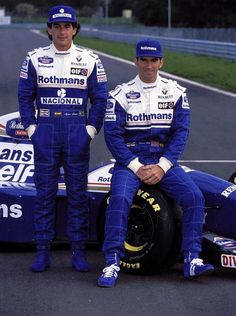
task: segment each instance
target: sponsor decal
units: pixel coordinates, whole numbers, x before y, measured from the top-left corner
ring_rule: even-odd
[[[28,135],[27,131],[23,130],[16,130],[15,133],[16,136],[28,136]]]
[[[54,66],[52,65],[40,65],[39,63],[38,67],[41,68],[54,68]]]
[[[11,217],[12,218],[16,218],[16,219],[21,217],[22,215],[22,206],[19,204],[13,204],[9,206],[5,204],[0,204],[0,218],[7,218]]]
[[[111,177],[107,177],[99,176],[97,180],[97,182],[100,182],[98,183],[103,182],[103,183],[106,182],[110,183],[111,181]]]
[[[228,187],[220,194],[226,197],[227,199],[230,195],[230,194],[234,192],[235,190],[236,192],[236,185],[232,185]]]
[[[158,102],[158,109],[173,109],[175,105],[174,102]]]
[[[27,74],[28,70],[29,62],[29,57],[27,56],[23,62],[22,66],[21,67],[21,71],[26,72]]]
[[[112,114],[116,113],[115,112],[115,105],[116,101],[113,99],[108,99],[106,109],[106,113],[107,115]]]
[[[140,263],[128,263],[121,260],[120,261],[120,265],[125,268],[132,269],[140,269]]]
[[[173,99],[173,95],[168,95],[160,96],[159,94],[158,99]]]
[[[126,98],[129,99],[133,99],[131,100],[136,99],[140,98],[141,94],[139,92],[131,91],[130,92],[126,94]]]
[[[6,125],[6,131],[7,135],[12,136],[10,137],[24,138],[28,138],[28,134],[27,131],[25,131],[23,126],[19,118],[15,119],[13,119],[8,121]]]
[[[85,67],[87,66],[87,63],[83,63],[77,62],[79,63],[73,62],[71,62],[71,64],[72,66]]]
[[[154,113],[148,114],[144,113],[140,113],[136,115],[131,114],[127,114],[126,117],[126,121],[129,122],[145,121],[158,120],[168,120],[168,121],[172,120],[172,113]]]
[[[218,245],[223,247],[224,249],[228,249],[230,250],[236,248],[236,241],[232,239],[228,239],[223,237],[214,237],[213,242]]]
[[[55,18],[61,17],[72,18],[72,14],[68,13],[65,13],[63,8],[62,7],[59,11],[60,13],[53,14],[52,16],[53,20]]]
[[[14,129],[19,129],[24,130],[24,127],[21,122],[17,121],[13,119],[14,120],[11,120],[9,124],[9,128]]]
[[[2,144],[4,145],[3,149],[1,146],[0,149],[0,164],[1,162],[8,163],[20,163],[33,164],[33,151],[28,149],[29,150],[25,150],[23,144],[22,146],[18,145],[19,146],[14,146],[10,144]]]
[[[100,59],[98,59],[97,64],[97,69],[102,70],[103,70],[104,73],[104,68],[102,63]]]
[[[20,77],[24,79],[28,79],[28,73],[27,73],[23,71],[20,72]]]
[[[85,79],[73,78],[59,78],[55,76],[44,77],[43,75],[39,75],[38,77],[38,81],[39,87],[41,84],[41,86],[50,84],[61,85],[85,85]]]
[[[236,268],[236,256],[232,255],[222,254],[221,257],[221,263],[222,267],[235,268]]]
[[[34,173],[34,165],[18,164],[4,164],[4,165],[0,163],[0,181],[4,181],[21,182],[29,182],[29,178],[32,182],[32,178]]]
[[[40,116],[45,117],[49,117],[50,116],[50,112],[49,109],[40,109]]]
[[[106,74],[102,74],[104,75],[97,75],[97,78],[98,82],[106,82],[107,80]]]
[[[158,49],[156,47],[146,46],[141,46],[140,49],[143,50],[151,50],[155,51]]]
[[[164,95],[166,95],[168,91],[167,87],[163,87],[162,90],[161,90]]]
[[[34,169],[33,160],[33,149],[32,145],[26,147],[25,145],[21,144],[16,145],[14,144],[4,144],[4,147],[0,146],[0,181],[24,182],[32,182],[33,180]]]
[[[116,121],[116,115],[115,114],[111,115],[113,114],[106,114],[105,117],[105,121]]]
[[[52,57],[44,56],[43,57],[39,57],[38,60],[39,63],[45,64],[49,64],[53,63],[53,58]]]
[[[188,99],[186,95],[186,93],[183,97],[182,108],[187,109],[189,109],[189,104]]]
[[[81,105],[83,101],[83,99],[81,98],[72,98],[66,97],[66,90],[62,88],[58,90],[57,91],[57,96],[59,97],[42,97],[40,98],[41,104],[47,105],[56,104],[64,104],[77,105]],[[42,115],[45,116],[47,115]],[[40,113],[41,115],[41,112]]]
[[[150,90],[157,87],[155,86],[157,85],[152,85],[154,86],[146,86],[142,88],[145,90]]]
[[[139,196],[144,199],[151,205],[155,212],[160,211],[161,209],[158,203],[156,203],[155,199],[152,197],[149,196],[151,195],[147,192],[143,190],[139,189],[137,193],[137,196]]]
[[[79,62],[83,59],[82,58],[79,54],[76,58],[77,62]]]
[[[88,74],[88,69],[82,68],[71,68],[70,70],[70,74],[76,75],[87,76]]]

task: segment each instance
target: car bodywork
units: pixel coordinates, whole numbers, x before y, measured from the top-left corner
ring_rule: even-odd
[[[36,193],[33,178],[34,171],[33,154],[33,147],[30,140],[23,128],[20,121],[18,112],[14,112],[0,117],[0,242],[24,243],[33,241],[33,211]],[[230,182],[206,173],[190,169],[183,166],[184,170],[190,174],[195,183],[199,186],[203,193],[206,201],[206,212],[203,239],[204,252],[208,255],[211,255],[216,263],[221,266],[236,269],[236,185]],[[98,242],[97,233],[97,223],[99,211],[104,205],[104,200],[110,189],[110,184],[113,167],[113,162],[89,171],[88,180],[89,211],[89,242]],[[63,171],[62,169],[58,184],[58,189],[56,209],[56,235],[58,240],[66,238],[66,206],[67,202]]]

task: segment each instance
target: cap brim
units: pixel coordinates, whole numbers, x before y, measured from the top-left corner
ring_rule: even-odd
[[[77,21],[72,20],[68,18],[56,18],[47,22],[50,23],[59,23],[62,22],[60,23],[66,22],[73,23],[77,23]]]
[[[137,59],[139,57],[148,57],[159,58],[163,58],[163,56],[158,54],[159,55],[155,55],[146,53],[144,54],[138,54],[136,55]]]

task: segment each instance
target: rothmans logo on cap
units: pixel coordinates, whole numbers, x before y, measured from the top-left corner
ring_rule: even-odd
[[[72,18],[72,15],[68,13],[65,13],[64,9],[62,8],[58,11],[61,12],[53,15],[52,14],[52,18],[64,17],[71,18]]]
[[[143,50],[155,50],[156,52],[157,48],[155,47],[145,46],[141,46],[140,49]]]

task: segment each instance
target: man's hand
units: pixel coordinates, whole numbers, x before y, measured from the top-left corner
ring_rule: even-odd
[[[153,164],[149,165],[146,165],[139,168],[136,174],[141,181],[149,185],[153,185],[159,182],[163,178],[164,174],[165,174],[163,170],[160,166]]]

